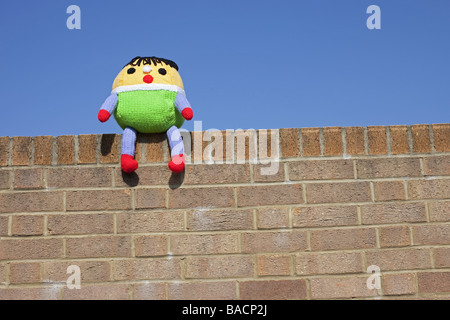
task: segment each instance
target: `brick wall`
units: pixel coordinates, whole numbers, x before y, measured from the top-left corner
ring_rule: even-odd
[[[135,174],[122,174],[119,163],[121,135],[99,135],[19,137],[0,137],[0,299],[227,299],[450,298],[450,124],[432,125],[310,128],[269,130],[277,138],[275,144],[261,143],[264,130],[243,132],[233,131],[184,133],[189,162],[183,174],[172,174],[167,167],[168,147],[165,135],[141,135],[136,146],[140,167]],[[81,289],[69,289],[65,281],[72,275],[66,271],[70,265],[79,266],[81,274]],[[368,289],[368,266],[377,266],[380,271],[381,288]],[[262,170],[275,162],[279,169],[269,174],[262,174]],[[261,164],[264,159],[272,159],[269,164]],[[267,147],[269,154],[259,152]],[[279,163],[273,160],[279,154]]]

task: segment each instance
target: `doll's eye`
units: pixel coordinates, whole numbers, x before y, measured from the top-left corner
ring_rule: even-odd
[[[163,68],[161,68],[157,71],[162,75],[166,75],[167,73],[167,71]]]
[[[132,74],[137,70],[134,68],[129,68],[127,71],[128,74]]]

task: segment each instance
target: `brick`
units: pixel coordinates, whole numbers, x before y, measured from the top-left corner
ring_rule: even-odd
[[[420,269],[426,269],[431,268],[430,249],[417,249],[407,248],[405,249],[391,249],[372,251],[366,251],[366,257],[367,265],[376,265],[383,271],[397,270]]]
[[[180,279],[181,276],[180,259],[174,258],[150,258],[146,259],[117,260],[113,262],[113,280],[141,280]]]
[[[238,234],[183,234],[179,235],[175,234],[170,236],[170,249],[172,254],[217,254],[236,253],[239,251]]]
[[[117,214],[117,229],[118,233],[140,233],[161,232],[184,231],[184,212],[174,211],[151,211],[147,212],[125,212]]]
[[[286,208],[264,208],[256,210],[257,224],[257,228],[260,229],[285,228],[289,227],[289,210]]]
[[[293,300],[306,299],[307,293],[306,282],[302,279],[296,279],[294,280],[265,280],[245,281],[239,282],[240,299],[245,300],[284,300],[291,299]]]
[[[308,252],[295,255],[295,269],[297,275],[308,275],[331,274],[336,274],[359,273],[363,272],[362,257],[361,252],[341,252],[319,253],[312,253]]]
[[[320,138],[320,128],[301,128],[301,135],[302,155],[305,156],[317,156],[321,155]]]
[[[425,175],[450,175],[450,156],[435,156],[431,157],[424,157],[424,167]]]
[[[285,175],[284,164],[274,160],[267,164],[257,164],[253,166],[253,178],[255,182],[283,182],[285,179]]]
[[[82,164],[97,163],[97,135],[93,134],[86,135],[78,135],[78,164]]]
[[[439,244],[446,245],[450,244],[450,224],[435,224],[431,225],[422,225],[413,227],[413,237],[414,245],[434,245]]]
[[[9,278],[11,284],[30,283],[36,283],[41,282],[41,277],[40,273],[41,268],[40,263],[32,262],[31,263],[25,262],[20,262],[16,263],[10,263],[10,274]]]
[[[184,152],[191,155],[191,162],[200,163],[203,161],[209,160],[210,156],[209,151],[211,151],[211,147],[209,150],[205,150],[209,144],[209,139],[206,134],[202,131],[194,131],[190,132],[189,131],[191,144],[191,148],[190,152],[186,147]],[[245,145],[248,146],[247,142],[245,142]]]
[[[236,158],[238,162],[245,160],[257,160],[257,134],[256,130],[252,129],[245,130],[239,129],[235,130],[236,152]]]
[[[136,209],[162,208],[166,206],[166,190],[164,189],[148,188],[150,189],[140,189],[136,190]]]
[[[382,248],[387,247],[402,247],[411,245],[410,236],[410,230],[408,226],[395,226],[391,227],[383,227],[379,229],[380,241],[380,245]]]
[[[208,140],[207,146],[205,151],[208,155],[208,160],[218,164],[224,163],[224,160],[233,160],[234,150],[234,139],[232,130],[225,131],[213,130],[209,130],[204,133],[204,138]]]
[[[421,172],[419,158],[385,158],[381,159],[357,159],[357,172],[358,178],[382,178],[405,177],[416,177],[421,176]]]
[[[275,205],[292,204],[299,204],[303,203],[302,188],[301,184],[284,184],[282,185],[258,186],[246,186],[237,188],[237,202],[239,207],[250,206]]]
[[[429,131],[429,125],[411,125],[412,140],[413,152],[416,153],[427,153],[431,152],[431,145]]]
[[[163,162],[165,161],[165,155],[167,148],[168,150],[167,135],[164,133],[156,133],[154,134],[145,134],[141,135],[141,141],[144,145],[145,155],[145,159],[146,163]]]
[[[351,229],[339,229],[317,230],[311,231],[311,248],[313,251],[332,250],[359,249],[370,248],[376,248],[376,236],[375,229],[369,228],[353,228]]]
[[[306,191],[307,203],[334,203],[357,202],[366,202],[371,201],[371,195],[369,182],[348,182],[346,183],[311,183],[306,185]]]
[[[433,251],[433,255],[436,269],[437,268],[446,268],[450,267],[450,250],[449,246],[444,248],[434,248]]]
[[[69,289],[66,287],[64,287],[62,300],[125,300],[129,299],[129,285],[125,284],[115,284],[113,285],[99,285],[83,286],[82,284],[80,289]]]
[[[328,156],[337,155],[342,155],[343,153],[343,149],[342,128],[340,127],[326,127],[328,128],[323,128],[324,148],[324,155]]]
[[[69,238],[66,239],[66,256],[69,258],[87,258],[100,257],[104,258],[109,257],[131,257],[131,238],[128,236],[89,236],[91,237]]]
[[[248,164],[202,164],[200,165],[187,165],[185,169],[185,174],[184,183],[187,185],[208,184],[239,183],[250,183],[250,169]]]
[[[93,282],[110,281],[110,263],[107,261],[83,261],[78,260],[74,261],[53,261],[43,262],[43,282],[61,282],[65,284],[67,280],[70,275],[67,271],[68,267],[74,265],[80,267],[80,275],[81,285],[83,288],[83,284],[87,282]]]
[[[410,223],[419,222],[426,222],[426,216],[425,205],[422,203],[388,203],[390,204],[385,204],[363,205],[361,208],[362,224],[376,224],[397,223],[412,222]]]
[[[33,138],[34,144],[34,157],[33,161],[34,165],[50,165],[52,164],[53,156],[53,137],[51,136],[38,136]]]
[[[331,278],[319,278],[311,279],[310,281],[311,299],[322,299],[345,298],[359,298],[377,296],[377,292],[376,289],[368,289],[367,284],[367,277],[363,277],[351,276],[353,277]]]
[[[297,161],[289,162],[289,176],[290,180],[315,180],[338,179],[354,179],[353,164],[352,160],[304,160],[302,161]]]
[[[219,210],[199,209],[187,212],[187,229],[194,231],[221,230],[232,230],[253,229],[253,212],[250,210]]]
[[[434,146],[436,151],[439,152],[449,152],[450,150],[450,124],[433,124],[432,126],[433,134]]]
[[[14,186],[13,184],[14,189],[39,189],[43,188],[43,172],[41,168],[34,169],[20,169],[14,170]]]
[[[440,221],[444,222],[446,221],[450,221],[450,201],[441,201],[439,202],[431,202],[429,205],[429,210],[430,220],[433,221]]]
[[[136,257],[141,257],[160,256],[168,254],[167,239],[167,235],[147,235],[145,236],[136,236],[134,242],[135,240],[135,251]]]
[[[10,138],[8,137],[0,137],[0,167],[3,166],[7,166],[9,162],[9,150]]]
[[[214,147],[212,155],[213,160],[217,163],[223,163],[220,161],[232,162],[234,159],[234,130],[223,130],[219,132],[221,133],[215,132],[212,133],[213,143]],[[222,147],[220,151],[220,139],[222,139]],[[218,137],[221,136],[221,138]]]
[[[356,155],[365,154],[364,130],[364,128],[362,127],[346,127],[345,129],[346,143],[346,153],[352,155]]]
[[[384,126],[368,126],[367,128],[368,140],[368,147],[369,153],[370,155],[377,154],[387,154],[388,152],[387,146],[386,127]]]
[[[405,273],[403,274],[386,274],[382,276],[383,286],[383,291],[384,295],[404,295],[415,294],[415,287],[414,274],[410,273]]]
[[[48,171],[48,187],[53,188],[69,188],[76,187],[80,188],[87,187],[108,187],[112,186],[112,168],[101,167],[89,168],[82,167],[76,166],[78,167],[66,168],[50,168]]]
[[[233,300],[237,299],[236,294],[236,286],[234,281],[221,281],[219,282],[195,282],[191,283],[185,282],[177,282],[168,284],[168,299],[171,300]]]
[[[419,293],[427,293],[450,292],[450,272],[425,272],[421,273],[418,273],[417,277],[418,279],[418,289]]]
[[[43,231],[44,217],[41,215],[16,215],[12,217],[12,236],[23,236],[42,235]]]
[[[443,179],[434,179],[432,180],[412,180],[408,181],[408,192],[409,198],[414,199],[435,199],[444,198],[442,199],[450,198],[450,179],[445,180]]]
[[[49,287],[30,288],[26,287],[19,287],[3,289],[0,288],[0,300],[57,300],[62,290],[62,286],[53,286]]]
[[[337,226],[358,225],[358,215],[356,206],[315,206],[313,207],[297,207],[292,210],[292,223],[293,227],[326,227]]]
[[[307,247],[307,236],[305,231],[299,230],[294,230],[292,231],[266,232],[250,232],[241,234],[241,240],[242,252],[247,253],[281,252],[305,251]]]
[[[11,184],[11,175],[9,170],[2,170],[4,171],[0,171],[0,189],[9,189]]]
[[[0,216],[0,236],[7,236],[8,234],[8,225],[9,217],[7,216]]]
[[[280,144],[281,154],[283,158],[298,157],[300,156],[299,129],[297,128],[291,128],[287,129],[279,129],[280,139]]]
[[[234,205],[234,199],[232,187],[195,187],[197,188],[180,188],[173,190],[169,190],[169,208],[195,208],[210,207],[208,208],[217,207],[230,207]]]
[[[174,186],[179,187],[183,182],[184,178],[185,177],[179,174],[175,175],[170,170],[167,165],[140,166],[135,172],[131,173],[125,173],[120,167],[116,168],[115,175],[115,187],[140,186],[150,186],[161,185],[173,187]]]
[[[259,255],[257,258],[257,276],[284,275],[290,275],[290,262],[291,258],[289,255],[275,254],[269,255]]]
[[[232,162],[234,159],[234,130],[223,130],[221,131],[222,141],[222,148],[221,152],[215,148],[214,147],[213,154],[213,160],[220,163],[221,160],[228,162]],[[217,148],[219,148],[219,146],[220,140],[215,141],[216,138],[219,139],[217,133],[214,133],[212,137],[214,137],[214,139],[213,143],[218,144]]]
[[[279,129],[257,129],[258,143],[258,160],[262,161],[266,161],[270,160],[275,161],[279,161],[280,156],[279,143]]]
[[[66,196],[66,207],[68,211],[80,211],[103,210],[124,210],[131,209],[131,193],[129,189],[125,189],[123,190],[97,190],[75,191],[67,191]]]
[[[70,165],[75,163],[75,143],[74,136],[70,135],[65,135],[67,136],[60,136],[56,137],[57,157],[57,163],[60,164],[66,165]]]
[[[117,134],[102,134],[100,140],[100,163],[119,163],[120,153],[121,135]]]
[[[401,200],[406,200],[404,181],[376,181],[372,183],[374,188],[375,201],[382,201]]]
[[[13,144],[12,153],[12,165],[15,166],[23,166],[28,165],[30,164],[31,154],[31,148],[32,138],[30,137],[13,137],[12,140]]]
[[[0,203],[3,203],[0,207],[0,213],[15,212],[39,212],[43,211],[47,212],[56,211],[61,211],[63,208],[63,194],[60,192],[18,192],[14,193],[4,193],[0,194]]]
[[[134,299],[137,300],[165,300],[166,298],[166,287],[165,283],[151,283],[149,282],[145,283],[133,284],[134,294]]]
[[[229,278],[252,277],[254,274],[254,265],[253,258],[249,256],[240,256],[225,255],[221,256],[214,256],[202,257],[188,256],[185,260],[185,279],[208,279]]]
[[[111,214],[95,213],[97,214],[79,214],[49,215],[47,225],[48,231],[50,235],[60,235],[105,234],[113,233],[113,215]]]
[[[409,143],[408,130],[408,126],[404,125],[393,125],[395,126],[390,126],[390,133],[391,153],[394,154],[409,154],[410,152]]]
[[[2,245],[0,248],[0,260],[46,259],[61,258],[63,253],[63,246],[62,239],[45,239],[42,238],[38,239],[6,239],[2,240]]]

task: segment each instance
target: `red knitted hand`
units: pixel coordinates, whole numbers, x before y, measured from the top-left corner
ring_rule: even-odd
[[[183,117],[187,120],[191,120],[193,117],[193,112],[191,108],[187,107],[183,109],[181,114],[182,114]]]
[[[108,120],[110,118],[110,114],[107,110],[101,109],[98,114],[98,118],[100,122],[104,122]]]

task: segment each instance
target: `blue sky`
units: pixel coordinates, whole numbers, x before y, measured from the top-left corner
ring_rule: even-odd
[[[102,133],[122,133],[114,118],[103,124],[97,120],[98,110],[110,92],[113,80],[122,67],[136,56],[158,56],[173,60],[179,65],[188,98],[194,109],[194,120],[201,120],[203,129],[228,129],[387,125],[429,123],[448,123],[450,119],[450,19],[450,1],[426,0],[338,0],[279,0],[275,1],[253,0],[184,0],[162,1],[140,0],[59,0],[23,1],[5,1],[0,9],[1,67],[0,80],[2,121],[0,136],[27,136]],[[81,8],[81,30],[70,30],[66,28],[67,7],[73,4]],[[373,3],[381,8],[381,30],[368,30],[366,8]],[[193,121],[185,122],[184,129],[193,130]]]

